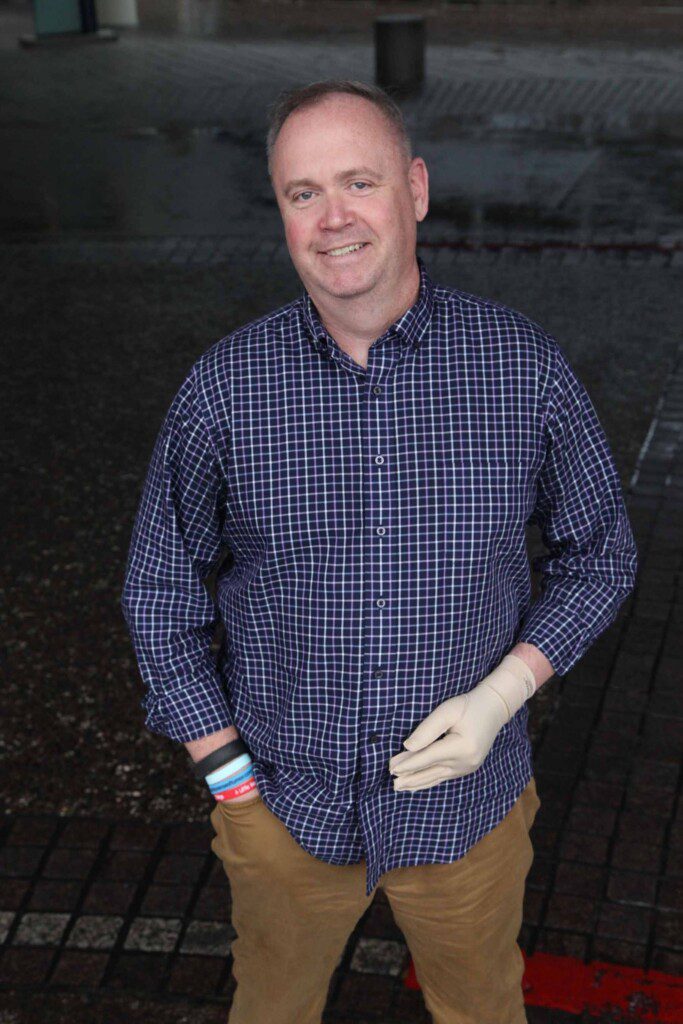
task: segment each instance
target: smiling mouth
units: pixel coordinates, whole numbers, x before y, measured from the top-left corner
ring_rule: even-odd
[[[321,254],[337,258],[359,252],[366,247],[370,243],[353,243],[349,245],[321,252]]]

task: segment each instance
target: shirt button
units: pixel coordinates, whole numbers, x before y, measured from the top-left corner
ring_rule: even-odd
[[[378,742],[380,739],[380,735],[376,733],[372,733],[369,737],[368,736],[369,742],[374,743]]]
[[[380,608],[383,608],[386,604],[386,599],[382,598],[378,598],[376,602],[376,606]]]
[[[382,526],[380,526],[376,529],[376,533],[381,536],[383,536],[386,532],[386,528]]]
[[[381,394],[382,390],[382,386],[374,385],[372,389],[373,394],[377,395]]]
[[[383,668],[379,667],[378,667],[374,669],[372,674],[374,678],[380,678],[384,676],[385,672]]]
[[[376,464],[380,465],[384,463],[385,459],[382,455],[377,455],[374,460]]]

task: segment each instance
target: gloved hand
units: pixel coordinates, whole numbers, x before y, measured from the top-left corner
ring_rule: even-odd
[[[389,762],[389,771],[396,776],[393,789],[415,791],[433,786],[447,779],[466,775],[476,770],[483,763],[499,731],[536,691],[536,680],[531,668],[517,656],[508,653],[495,669],[467,693],[455,696],[438,705],[432,713],[419,724],[403,744],[407,749],[392,757]]]

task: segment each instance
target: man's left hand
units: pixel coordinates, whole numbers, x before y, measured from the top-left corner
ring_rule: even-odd
[[[389,771],[396,776],[393,789],[415,791],[433,786],[447,779],[466,775],[478,769],[485,759],[499,731],[523,705],[536,689],[534,674],[526,663],[514,655],[506,655],[498,667],[470,691],[446,700],[421,722],[403,744],[408,749],[389,759]]]

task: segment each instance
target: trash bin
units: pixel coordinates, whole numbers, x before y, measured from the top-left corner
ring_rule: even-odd
[[[374,20],[375,58],[375,78],[376,84],[391,93],[401,96],[419,90],[424,80],[425,18],[419,15],[407,14],[383,15]]]
[[[137,27],[139,23],[137,0],[96,0],[97,17],[100,25],[117,28],[128,27]]]

